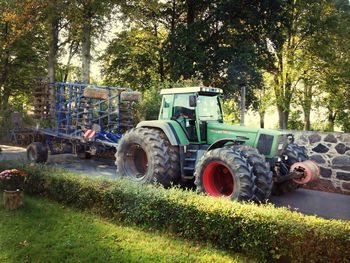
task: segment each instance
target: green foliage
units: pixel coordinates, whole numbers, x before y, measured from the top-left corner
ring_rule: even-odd
[[[35,78],[41,75],[45,69],[46,64],[44,50],[48,47],[42,40],[44,33],[42,29],[32,27],[39,20],[37,11],[31,9],[36,7],[30,7],[25,3],[13,2],[15,3],[0,5],[0,9],[1,13],[0,18],[0,101],[1,117],[6,117],[7,113],[15,111],[25,112],[29,107],[31,95],[31,91],[35,84]],[[1,122],[1,126],[5,125]]]
[[[19,111],[25,113],[30,110],[35,77],[47,75],[47,57],[55,56],[56,63],[56,80],[79,80],[82,70],[72,62],[84,58],[85,73],[90,55],[76,56],[83,50],[90,54],[90,45],[82,35],[85,29],[92,39],[91,48],[96,44],[94,40],[104,38],[108,30],[117,32],[109,35],[111,40],[101,56],[104,84],[124,86],[144,92],[152,87],[166,86],[170,83],[180,83],[195,79],[202,84],[223,88],[226,95],[239,96],[241,86],[247,86],[246,106],[264,116],[267,106],[273,104],[278,108],[281,128],[286,128],[292,103],[302,107],[305,120],[312,110],[320,105],[328,110],[326,120],[331,131],[337,125],[348,131],[349,118],[347,113],[350,108],[349,96],[350,50],[350,13],[349,2],[345,0],[275,1],[203,1],[157,1],[132,0],[128,1],[52,0],[48,1],[36,0],[1,0],[0,11],[0,105],[2,117],[6,119],[6,112]],[[53,40],[54,30],[60,38],[52,46]],[[146,115],[155,116],[154,104]],[[310,124],[305,122],[306,129],[310,129]]]
[[[239,123],[240,118],[239,113],[240,115],[240,111],[238,103],[238,98],[236,95],[236,97],[224,99],[222,104],[223,108],[224,116],[224,121],[227,123],[231,124],[235,123]]]
[[[295,110],[290,113],[288,124],[288,129],[293,130],[303,130],[303,126],[304,126],[303,122],[300,117],[302,112],[299,110]]]
[[[49,262],[53,263],[74,262],[182,262],[228,262],[237,263],[252,262],[237,254],[233,255],[205,245],[188,241],[153,230],[143,229],[136,226],[128,226],[110,222],[90,213],[83,213],[43,199],[34,198],[24,195],[24,207],[16,211],[7,211],[0,206],[0,262]],[[2,195],[0,200],[2,204]]]
[[[150,87],[160,79],[157,68],[158,66],[158,55],[155,45],[156,39],[150,32],[140,29],[132,29],[129,31],[123,31],[119,33],[112,43],[111,42],[102,58],[104,63],[104,70],[105,78],[104,82],[115,85],[125,86],[142,91]]]
[[[144,92],[142,98],[142,99],[137,105],[135,109],[136,109],[137,113],[137,119],[140,120],[154,120],[158,119],[159,110],[161,105],[161,100],[160,89],[156,88],[157,87],[152,87]]]
[[[342,131],[347,132],[345,133],[350,133],[350,113],[349,111],[350,107],[344,107],[343,109],[339,110],[339,113],[336,120],[341,126],[342,127]]]
[[[150,185],[142,185],[121,179],[115,181],[97,180],[76,176],[70,173],[41,166],[29,166],[25,164],[17,164],[16,167],[23,169],[30,174],[25,190],[31,194],[38,194],[81,209],[88,209],[119,221],[129,223],[160,230],[165,230],[186,238],[208,242],[231,251],[239,251],[246,255],[255,257],[262,261],[285,260],[292,262],[349,262],[350,254],[350,223],[342,221],[321,219],[313,216],[307,216],[281,208],[276,208],[271,205],[257,205],[248,203],[244,204],[230,201],[224,198],[214,198],[198,195],[193,192],[172,188],[168,190]],[[0,168],[5,169],[9,165],[14,166],[14,164],[2,163]]]

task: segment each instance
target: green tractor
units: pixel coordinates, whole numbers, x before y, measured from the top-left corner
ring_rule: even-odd
[[[213,196],[225,196],[235,200],[250,200],[263,203],[272,193],[281,194],[290,191],[317,178],[319,174],[319,167],[313,162],[309,160],[304,148],[294,143],[293,135],[274,130],[260,129],[253,129],[234,125],[224,124],[220,98],[223,93],[221,89],[206,87],[188,87],[184,88],[165,89],[161,91],[163,98],[158,120],[141,122],[134,128],[125,133],[118,145],[116,156],[116,162],[118,174],[143,183],[159,183],[168,188],[172,184],[194,182],[198,191]]]

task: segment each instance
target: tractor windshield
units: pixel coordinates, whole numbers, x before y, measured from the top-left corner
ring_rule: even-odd
[[[223,118],[221,106],[219,96],[209,96],[199,95],[198,98],[197,103],[198,117],[200,120],[207,121],[216,121],[223,122]]]

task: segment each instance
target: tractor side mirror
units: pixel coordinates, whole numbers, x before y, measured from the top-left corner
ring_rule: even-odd
[[[192,107],[196,107],[197,105],[197,96],[195,95],[190,95],[189,98],[189,106]]]

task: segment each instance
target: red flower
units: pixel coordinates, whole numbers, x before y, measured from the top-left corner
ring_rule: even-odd
[[[28,174],[23,171],[16,169],[12,169],[10,170],[5,170],[0,173],[0,184],[2,181],[2,187],[7,190],[14,190],[22,188],[24,182]]]

